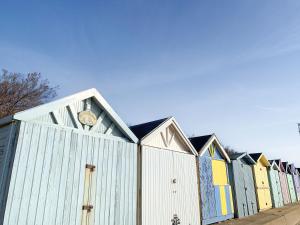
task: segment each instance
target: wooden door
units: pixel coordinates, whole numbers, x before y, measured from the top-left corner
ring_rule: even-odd
[[[269,178],[271,191],[271,195],[272,199],[273,207],[279,207],[279,196],[278,191],[279,191],[277,186],[276,179],[276,172],[278,171],[276,171],[271,168],[269,170]]]
[[[289,192],[287,181],[286,174],[283,172],[279,172],[279,178],[282,192],[283,198],[283,203],[285,204],[289,204],[291,202]]]
[[[216,207],[215,190],[213,184],[212,166],[212,162],[211,158],[207,157],[201,157],[200,159],[199,157],[200,173],[200,184],[201,204],[201,210],[202,220],[207,220],[213,218],[217,216]]]
[[[155,224],[160,225],[171,225],[171,220],[175,212],[175,207],[174,196],[176,191],[174,182],[173,161],[172,151],[168,151],[150,147],[144,148],[143,146],[142,153],[142,219],[142,225],[151,225]]]
[[[265,188],[264,190],[265,200],[265,209],[272,208],[272,206],[271,193],[269,188]]]
[[[253,175],[252,169],[250,165],[244,164],[243,168],[244,168],[243,174],[244,178],[246,194],[248,213],[248,215],[253,215],[257,213],[257,204],[255,190]]]
[[[174,212],[180,221],[180,224],[196,225],[200,224],[200,215],[198,183],[197,172],[196,157],[190,154],[175,152],[173,152],[174,174],[174,178],[173,182],[175,187],[174,202],[175,206],[175,210]]]
[[[239,218],[242,217],[248,216],[248,205],[246,192],[245,179],[245,175],[243,167],[243,163],[237,160],[236,160],[232,161],[234,187],[235,191],[235,196],[236,214]]]
[[[196,159],[194,155],[176,152],[168,150],[148,147],[143,147],[142,154],[142,225],[171,225],[176,223],[195,225],[200,224],[200,217],[199,202],[197,178],[197,174]]]
[[[283,198],[281,186],[279,178],[279,173],[277,170],[275,176],[277,189],[278,197],[278,206],[281,207],[283,206]]]
[[[266,208],[266,204],[265,193],[264,189],[257,189],[257,194],[258,206],[259,210],[264,210]]]
[[[292,176],[291,174],[287,174],[287,178],[289,190],[291,199],[291,203],[292,201],[293,203],[297,201],[295,190]]]

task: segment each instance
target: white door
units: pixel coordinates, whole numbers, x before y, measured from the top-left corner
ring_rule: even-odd
[[[142,154],[142,225],[176,225],[176,221],[183,225],[196,225],[200,224],[200,218],[197,179],[195,156],[191,155],[157,148],[143,147]]]

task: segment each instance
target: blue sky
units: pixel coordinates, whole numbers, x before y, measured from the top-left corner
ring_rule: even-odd
[[[296,162],[300,168],[300,137],[297,131],[297,122],[300,122],[300,2],[287,0],[230,0],[226,1],[214,0],[185,1],[181,0],[75,1],[2,1],[0,17],[0,67],[11,71],[24,72],[39,71],[55,85],[60,85],[59,97],[93,87],[98,89],[127,123],[134,124],[171,115],[175,116],[188,135],[202,135],[214,132],[218,135],[224,145],[228,145],[241,151],[258,152],[265,152],[269,158],[280,158]]]

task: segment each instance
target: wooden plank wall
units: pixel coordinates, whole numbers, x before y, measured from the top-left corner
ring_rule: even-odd
[[[288,185],[291,201],[293,203],[297,202],[296,192],[295,189],[293,179],[291,174],[286,174],[287,178]]]
[[[88,135],[69,128],[65,129],[57,126],[48,126],[32,122],[22,122],[12,173],[3,225],[80,225],[82,218],[82,207],[84,190],[84,177],[86,164],[92,164],[96,166],[94,176],[91,201],[93,208],[89,225],[97,224],[106,225],[131,225],[136,223],[137,149],[137,145],[112,137],[101,137],[96,135]]]
[[[185,224],[196,225],[200,224],[199,195],[198,191],[196,159],[194,155],[158,148],[146,146],[142,146],[142,224],[147,225],[158,224],[156,225],[167,224],[171,224],[171,220],[175,213],[180,220],[181,224]]]
[[[16,141],[18,128],[18,124],[14,123],[11,123],[4,126],[0,127],[0,224],[4,223],[3,222],[3,218],[5,210],[5,207],[7,195],[10,179],[10,174],[12,163],[13,157],[14,159]]]

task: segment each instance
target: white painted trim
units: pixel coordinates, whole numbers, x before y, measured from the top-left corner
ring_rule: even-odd
[[[87,90],[55,101],[38,106],[21,112],[15,114],[12,118],[19,120],[29,121],[39,116],[45,115],[51,111],[56,110],[62,107],[65,107],[75,102],[84,100],[85,99],[93,97],[96,101],[107,113],[112,121],[116,123],[119,129],[125,133],[127,137],[135,143],[139,142],[137,138],[133,133],[108,103],[96,89],[92,88],[92,89]]]
[[[276,169],[274,169],[280,171],[280,169],[276,162],[275,163],[275,159],[270,166],[270,168],[272,168],[273,169],[275,165]]]
[[[243,159],[241,158],[248,157],[246,158],[250,159],[250,161],[254,164],[256,164],[255,160],[246,152],[245,152],[236,159]]]
[[[201,148],[199,152],[200,152],[200,157],[204,155],[204,154],[208,149],[209,146],[215,141],[219,147],[220,150],[222,155],[227,161],[229,164],[231,161],[228,155],[223,147],[219,141],[215,134],[212,134],[210,138],[202,148]]]
[[[143,144],[150,136],[156,132],[157,132],[162,128],[166,128],[170,126],[172,124],[175,129],[183,141],[187,146],[191,153],[195,155],[196,156],[198,156],[198,154],[197,152],[189,140],[185,135],[184,133],[176,121],[174,117],[170,117],[163,122],[161,124],[146,135],[140,140],[141,145],[143,145]],[[168,144],[167,142],[166,144]]]

